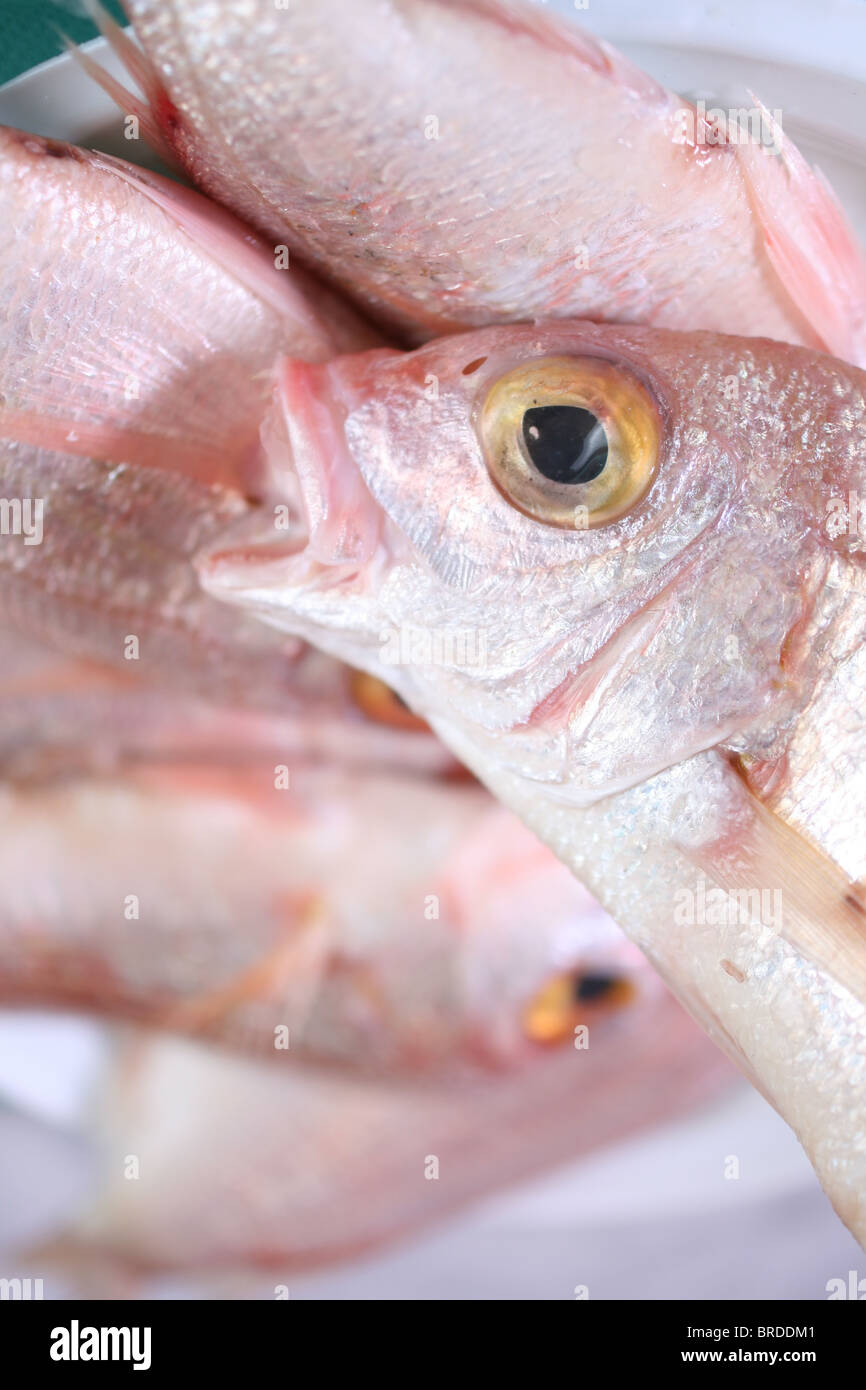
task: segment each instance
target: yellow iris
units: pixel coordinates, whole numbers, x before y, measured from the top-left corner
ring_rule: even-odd
[[[559,528],[580,529],[604,526],[626,514],[648,491],[657,470],[662,425],[657,404],[645,385],[626,368],[598,357],[539,359],[517,367],[498,380],[488,394],[480,413],[479,428],[488,468],[496,487],[518,510],[539,521]]]

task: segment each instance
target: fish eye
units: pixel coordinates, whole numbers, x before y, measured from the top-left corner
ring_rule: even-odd
[[[556,1045],[574,1036],[574,1028],[596,1015],[601,1007],[611,1010],[621,1008],[633,997],[634,986],[623,977],[593,972],[578,971],[557,975],[546,983],[526,1006],[523,1018],[523,1030],[526,1037],[532,1042],[544,1045]]]
[[[425,731],[428,727],[424,720],[414,714],[400,697],[384,682],[366,672],[355,670],[351,675],[349,688],[352,698],[357,706],[368,718],[377,723],[408,730]]]
[[[508,501],[527,516],[551,526],[575,530],[603,526],[623,516],[645,495],[656,473],[661,432],[659,409],[649,391],[629,370],[602,358],[546,358],[523,364],[499,379],[489,392],[480,413],[480,433],[488,469],[495,485]]]

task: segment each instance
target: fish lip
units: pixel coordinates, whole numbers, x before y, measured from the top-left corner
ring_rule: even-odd
[[[279,492],[290,492],[297,500],[303,513],[307,531],[306,544],[298,548],[308,562],[326,566],[345,565],[361,566],[372,560],[381,536],[381,512],[368,489],[347,442],[344,426],[352,405],[343,381],[330,363],[315,364],[287,357],[278,364],[274,402],[283,428],[262,439],[270,464],[271,482]]]

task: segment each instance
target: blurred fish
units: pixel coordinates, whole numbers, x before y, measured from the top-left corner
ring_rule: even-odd
[[[131,1044],[119,1053],[97,1113],[103,1176],[90,1207],[38,1255],[39,1270],[65,1269],[77,1290],[98,1297],[141,1294],[141,1277],[168,1270],[194,1275],[212,1289],[219,1280],[234,1280],[266,1269],[277,1285],[296,1271],[354,1255],[427,1226],[479,1198],[704,1104],[733,1079],[732,1069],[663,989],[638,998],[632,1007],[591,1031],[591,1046],[548,1053],[531,1069],[456,1083],[352,1078],[302,1067],[275,1069],[164,1038]],[[138,1181],[128,1180],[130,1154],[138,1161]]]
[[[865,490],[866,375],[824,355],[770,341],[649,329],[556,323],[484,330],[438,341],[407,355],[385,349],[313,366],[289,362],[280,369],[269,468],[303,489],[309,542],[289,553],[264,542],[212,553],[200,564],[208,591],[389,681],[455,752],[573,868],[796,1129],[841,1215],[861,1237],[866,1233],[866,901],[860,883],[866,870],[866,729],[859,695],[866,617],[862,535],[840,513]]]
[[[251,770],[272,781],[275,766],[324,762],[348,767],[391,769],[410,776],[465,777],[457,761],[387,686],[304,645],[284,664],[285,678],[272,694],[273,709],[257,702],[256,665],[249,661],[236,693],[240,704],[218,703],[213,689],[210,700],[157,682],[150,683],[106,664],[69,658],[12,630],[0,629],[0,779],[17,784],[46,784],[85,773],[122,776],[129,769],[178,765]]]
[[[755,103],[717,119],[665,89],[611,48],[571,23],[510,0],[336,0],[277,6],[271,0],[125,0],[143,52],[105,16],[104,27],[143,93],[139,98],[101,76],[125,113],[137,113],[144,133],[202,189],[278,241],[290,244],[361,303],[418,339],[462,327],[551,316],[758,334],[829,350],[851,361],[866,362],[866,268],[852,231],[827,184],[803,160],[770,112]]]
[[[0,803],[0,1002],[78,1007],[200,1035],[280,1061],[309,1057],[371,1070],[522,1066],[552,1045],[574,1045],[575,1030],[662,988],[635,949],[562,865],[479,787],[295,762],[289,788],[265,768],[182,765],[128,768],[122,777],[68,778],[60,784],[2,789]]]

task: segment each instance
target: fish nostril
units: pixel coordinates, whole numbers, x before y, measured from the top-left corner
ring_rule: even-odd
[[[487,360],[487,356],[482,356],[468,363],[462,370],[462,375],[469,376],[475,373]]]

